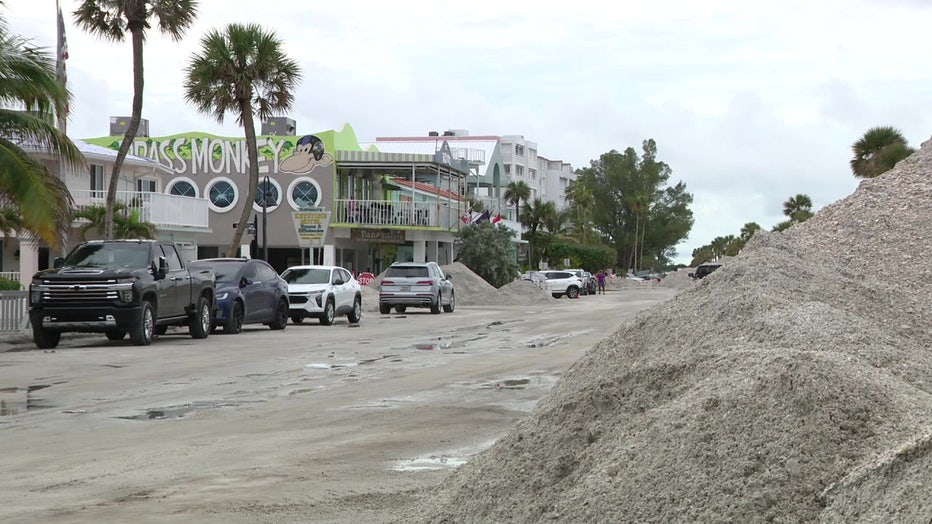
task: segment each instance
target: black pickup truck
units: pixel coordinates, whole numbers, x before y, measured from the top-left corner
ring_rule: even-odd
[[[211,318],[215,297],[215,278],[212,271],[189,272],[182,261],[174,243],[151,240],[116,240],[112,241],[88,241],[77,246],[64,258],[56,258],[54,268],[35,273],[30,286],[30,317],[35,345],[44,349],[56,347],[63,332],[102,332],[111,340],[122,340],[128,333],[134,345],[149,345],[156,335],[164,334],[169,326],[188,326],[192,338],[206,338],[210,332]]]

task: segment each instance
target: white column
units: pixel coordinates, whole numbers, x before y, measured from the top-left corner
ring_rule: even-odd
[[[413,262],[426,262],[426,242],[422,240],[413,240]]]
[[[38,241],[35,239],[25,234],[19,237],[19,250],[20,252],[19,261],[20,281],[23,285],[23,290],[28,290],[33,275],[37,272],[39,267]]]
[[[334,244],[323,245],[323,265],[336,265],[336,250]]]
[[[427,254],[426,252],[427,261],[439,262],[438,243],[437,241],[427,241],[426,246]]]

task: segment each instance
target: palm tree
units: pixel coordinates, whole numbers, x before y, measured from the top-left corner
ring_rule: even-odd
[[[869,129],[861,138],[852,145],[854,156],[849,163],[855,178],[873,178],[891,169],[900,161],[914,153],[915,149],[909,147],[906,140],[898,129],[890,126],[882,126]]]
[[[515,218],[517,222],[521,223],[519,212],[519,206],[522,201],[527,202],[531,197],[532,193],[531,189],[526,182],[520,180],[516,181],[512,181],[507,185],[504,197],[507,202],[514,204],[516,213]]]
[[[640,193],[636,193],[627,198],[626,202],[630,210],[635,216],[636,221],[635,225],[634,244],[633,254],[632,255],[633,261],[632,266],[636,272],[638,270],[640,258],[638,249],[639,243],[640,219],[642,215],[648,211],[650,202],[646,194]]]
[[[201,39],[202,51],[194,55],[186,70],[185,97],[199,112],[212,116],[221,124],[227,112],[236,114],[237,122],[244,128],[249,164],[249,190],[228,254],[237,252],[252,209],[250,203],[255,200],[259,176],[258,155],[254,114],[262,120],[288,111],[292,107],[294,99],[293,93],[301,76],[299,64],[285,55],[282,43],[273,32],[264,30],[256,24],[229,24],[223,31],[213,30]]]
[[[804,194],[797,194],[783,203],[783,214],[789,218],[791,222],[804,222],[813,216],[812,207],[812,202],[810,197]]]
[[[113,209],[114,233],[114,238],[154,238],[156,229],[154,224],[141,220],[139,209],[129,209],[124,203],[116,202]],[[84,221],[79,230],[82,240],[86,240],[87,231],[95,230],[99,233],[104,233],[106,225],[106,206],[94,205],[85,207],[74,214],[74,219],[80,219]]]
[[[740,239],[746,243],[757,231],[761,230],[761,226],[755,222],[750,222],[745,224],[742,228],[740,232]]]
[[[50,153],[58,158],[64,168],[77,169],[84,165],[83,156],[66,135],[54,127],[55,109],[67,107],[71,95],[56,77],[55,59],[48,52],[35,46],[30,40],[11,34],[4,18],[0,17],[0,126],[0,205],[15,210],[19,220],[17,228],[55,247],[61,246],[63,236],[70,224],[72,198],[64,181],[23,148]]]
[[[577,231],[581,238],[583,244],[587,243],[590,211],[594,203],[594,198],[592,192],[586,185],[576,182],[569,184],[565,191],[565,197],[571,206]]]
[[[157,19],[158,29],[176,41],[180,40],[185,30],[193,24],[197,14],[197,0],[82,0],[74,14],[77,25],[87,32],[118,43],[124,42],[128,31],[131,39],[133,59],[133,80],[134,90],[131,119],[125,132],[112,169],[106,201],[105,233],[106,239],[112,239],[114,232],[113,213],[119,177],[125,158],[136,136],[141,118],[143,103],[144,76],[143,71],[143,44],[152,18]]]
[[[535,245],[538,242],[540,231],[546,229],[546,224],[552,220],[557,211],[555,203],[551,201],[545,201],[539,198],[535,198],[532,203],[524,203],[521,224],[527,228],[527,232],[524,235],[529,242],[530,253],[529,260],[532,268],[534,266],[532,257]]]

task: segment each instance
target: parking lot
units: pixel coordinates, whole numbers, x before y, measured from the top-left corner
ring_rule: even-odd
[[[250,324],[238,335],[215,334],[204,340],[191,340],[186,330],[171,331],[143,348],[126,341],[110,342],[101,335],[65,335],[56,350],[37,350],[29,340],[8,340],[0,351],[0,395],[5,407],[0,422],[4,474],[0,480],[0,520],[5,522],[198,521],[249,522],[384,522],[448,473],[503,434],[546,394],[564,370],[589,347],[644,308],[673,295],[670,289],[638,286],[573,300],[565,299],[534,307],[458,307],[454,313],[434,315],[427,310],[412,310],[403,315],[366,312],[357,328],[341,317],[330,327],[309,321],[278,332]]]

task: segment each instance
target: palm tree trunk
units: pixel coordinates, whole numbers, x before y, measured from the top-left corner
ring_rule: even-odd
[[[143,71],[143,33],[141,28],[131,32],[133,55],[133,74],[134,92],[132,104],[132,112],[129,125],[125,133],[116,157],[109,182],[106,203],[105,228],[105,238],[111,241],[114,237],[114,220],[113,216],[119,177],[125,159],[136,136],[140,122],[143,103],[144,76]]]
[[[636,228],[635,228],[633,256],[634,258],[632,266],[634,269],[634,271],[638,271],[638,262],[639,264],[638,255],[638,243],[639,221],[639,214],[636,213]]]
[[[247,102],[240,107],[247,145],[247,154],[249,161],[249,171],[248,194],[243,204],[243,209],[235,233],[228,250],[228,257],[238,257],[241,241],[252,212],[252,204],[255,200],[257,189],[259,173],[257,143],[252,108]]]

